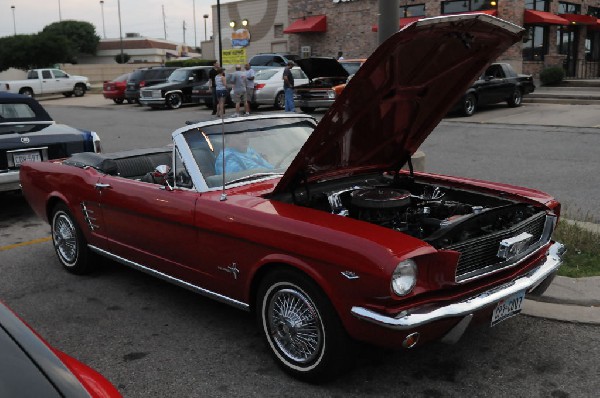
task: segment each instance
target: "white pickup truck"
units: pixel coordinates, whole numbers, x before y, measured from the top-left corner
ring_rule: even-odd
[[[48,68],[46,69],[33,69],[28,71],[26,80],[0,81],[0,91],[4,91],[31,96],[61,93],[67,97],[74,95],[79,98],[84,95],[86,91],[90,89],[90,84],[87,77],[81,76],[70,75],[59,69]]]

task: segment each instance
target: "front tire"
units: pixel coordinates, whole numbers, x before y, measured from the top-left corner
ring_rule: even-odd
[[[169,109],[177,109],[181,107],[183,101],[181,95],[177,93],[173,93],[168,95],[167,94],[166,101],[165,99],[166,104]]]
[[[24,88],[20,90],[19,93],[20,94],[30,97],[34,98],[34,94],[32,90],[33,89],[28,88]]]
[[[468,94],[464,97],[463,102],[462,111],[463,115],[468,117],[472,116],[475,112],[477,105],[477,101],[476,97],[472,94]]]
[[[84,236],[67,206],[61,202],[53,209],[51,221],[52,239],[55,251],[61,264],[68,272],[76,274],[85,274],[91,271],[92,267],[89,250]]]
[[[517,107],[521,106],[522,102],[522,93],[520,89],[516,88],[510,98],[507,102],[510,107]]]
[[[338,375],[342,370],[349,340],[329,300],[317,285],[305,275],[291,270],[280,270],[269,274],[261,284],[257,297],[257,320],[269,348],[278,365],[289,374],[301,380],[312,382],[320,382]]]
[[[80,84],[77,84],[74,86],[73,93],[75,96],[76,97],[80,97],[84,96],[86,89],[84,85]]]

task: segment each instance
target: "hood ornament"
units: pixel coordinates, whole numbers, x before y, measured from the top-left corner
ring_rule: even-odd
[[[22,143],[26,144],[30,143],[30,139],[27,137],[21,137],[20,139]]]

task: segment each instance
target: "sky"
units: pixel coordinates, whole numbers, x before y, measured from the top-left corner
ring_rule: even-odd
[[[204,39],[204,14],[210,15],[206,22],[208,39],[212,34],[212,15],[211,6],[216,4],[216,0],[120,0],[122,35],[131,32],[140,33],[142,36],[165,39],[165,23],[167,39],[178,42],[183,42],[183,20],[186,24],[185,41],[190,46],[199,45]],[[104,11],[104,21],[106,38],[119,38],[118,0],[104,0],[103,8],[98,0],[0,0],[0,37],[13,35],[16,27],[16,34],[30,34],[40,32],[46,25],[59,21],[59,14],[63,21],[69,19],[90,22],[95,26],[97,36],[104,38],[102,7]],[[194,4],[196,19],[196,31],[194,36]],[[221,0],[222,5],[235,0]],[[14,25],[13,22],[13,4],[14,6]],[[165,17],[163,22],[163,4]]]

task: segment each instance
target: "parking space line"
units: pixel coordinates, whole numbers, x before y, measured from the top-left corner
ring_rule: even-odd
[[[51,240],[52,238],[53,237],[49,236],[48,237],[36,239],[25,242],[0,247],[0,251],[5,251],[19,247],[30,245],[34,244],[47,242]]]

